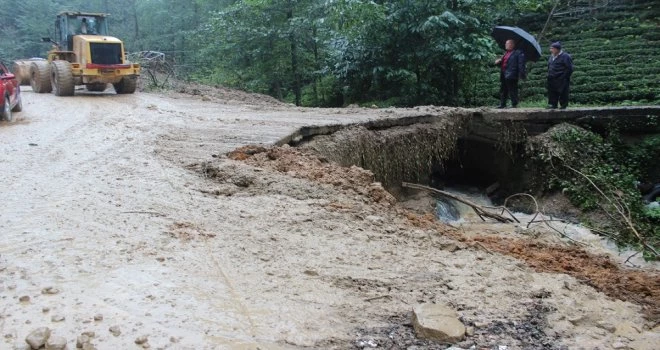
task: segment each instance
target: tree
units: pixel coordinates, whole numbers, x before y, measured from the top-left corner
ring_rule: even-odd
[[[482,60],[493,50],[488,34],[490,22],[479,17],[487,12],[478,12],[477,1],[468,2],[450,1],[417,1],[407,0],[385,1],[381,3],[345,0],[337,0],[333,18],[336,30],[333,45],[336,62],[333,71],[346,84],[347,98],[351,101],[372,100],[387,100],[396,105],[410,105],[430,103],[454,105],[460,103],[463,73],[482,64]]]

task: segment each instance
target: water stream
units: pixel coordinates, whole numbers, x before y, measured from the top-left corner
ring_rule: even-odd
[[[520,221],[518,232],[522,233],[531,232],[538,228],[550,233],[560,235],[560,233],[571,239],[585,244],[591,251],[608,254],[617,262],[633,267],[645,267],[660,268],[660,263],[645,261],[641,253],[631,249],[621,249],[610,239],[593,233],[582,225],[558,221],[544,221],[558,218],[554,217],[546,217],[542,215],[527,214],[514,211],[513,215]],[[472,208],[462,203],[446,198],[436,199],[435,214],[439,220],[452,225],[465,225],[482,221]],[[484,206],[494,206],[487,195],[475,188],[446,188],[442,190],[467,199],[476,204]],[[498,210],[497,214],[502,214]],[[531,221],[532,224],[527,227]]]

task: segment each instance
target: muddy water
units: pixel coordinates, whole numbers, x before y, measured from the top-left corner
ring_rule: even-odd
[[[584,226],[566,221],[558,217],[553,217],[542,214],[529,214],[518,212],[505,212],[493,209],[492,212],[509,217],[513,215],[520,222],[517,226],[519,233],[532,232],[540,226],[555,232],[556,236],[566,238],[568,242],[572,242],[587,249],[595,254],[606,254],[619,263],[631,267],[641,267],[655,269],[660,268],[660,262],[646,261],[640,251],[629,248],[619,248],[614,241],[594,233]],[[435,201],[435,215],[440,220],[455,226],[468,225],[482,221],[470,206],[453,200],[440,198]],[[468,200],[473,203],[486,207],[496,207],[485,193],[480,192],[477,188],[444,188],[445,191]]]

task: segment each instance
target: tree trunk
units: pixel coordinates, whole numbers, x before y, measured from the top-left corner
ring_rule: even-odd
[[[318,86],[319,79],[318,75],[320,70],[320,64],[317,39],[317,29],[316,25],[313,25],[313,33],[312,37],[313,43],[313,47],[314,63],[315,69],[313,86],[314,100],[314,105],[317,106],[319,105]]]
[[[139,23],[137,11],[136,0],[134,0],[132,4],[133,15],[134,25],[135,26],[134,31],[134,38],[133,43],[137,42],[138,38],[140,37],[139,32]]]
[[[289,36],[291,55],[291,63],[292,73],[294,81],[294,86],[293,88],[295,96],[295,102],[296,106],[301,106],[301,84],[298,69],[297,44],[296,44],[294,30],[291,21],[293,17],[293,11],[291,7],[287,11],[287,18],[289,21]]]

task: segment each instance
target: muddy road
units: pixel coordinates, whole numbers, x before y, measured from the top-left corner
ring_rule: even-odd
[[[652,349],[660,340],[656,320],[646,319],[641,304],[610,297],[581,280],[566,274],[539,272],[521,260],[457,239],[457,230],[439,225],[419,225],[416,215],[364,189],[374,180],[362,169],[335,167],[285,148],[280,155],[249,161],[227,159],[226,153],[240,146],[257,143],[271,144],[304,125],[345,123],[407,115],[415,110],[305,109],[279,104],[265,97],[219,92],[120,95],[79,91],[71,98],[32,93],[27,87],[23,94],[24,108],[13,123],[0,123],[0,280],[0,349],[18,348],[30,331],[43,326],[66,339],[71,349],[82,332],[95,332],[91,342],[97,349],[258,349],[445,348],[449,345],[415,339],[410,323],[410,312],[417,303],[445,303],[454,307],[471,332],[459,347],[575,349]],[[513,226],[463,228],[463,234],[518,235]],[[307,163],[336,179],[316,181]],[[651,279],[658,277],[655,270],[647,272]]]

